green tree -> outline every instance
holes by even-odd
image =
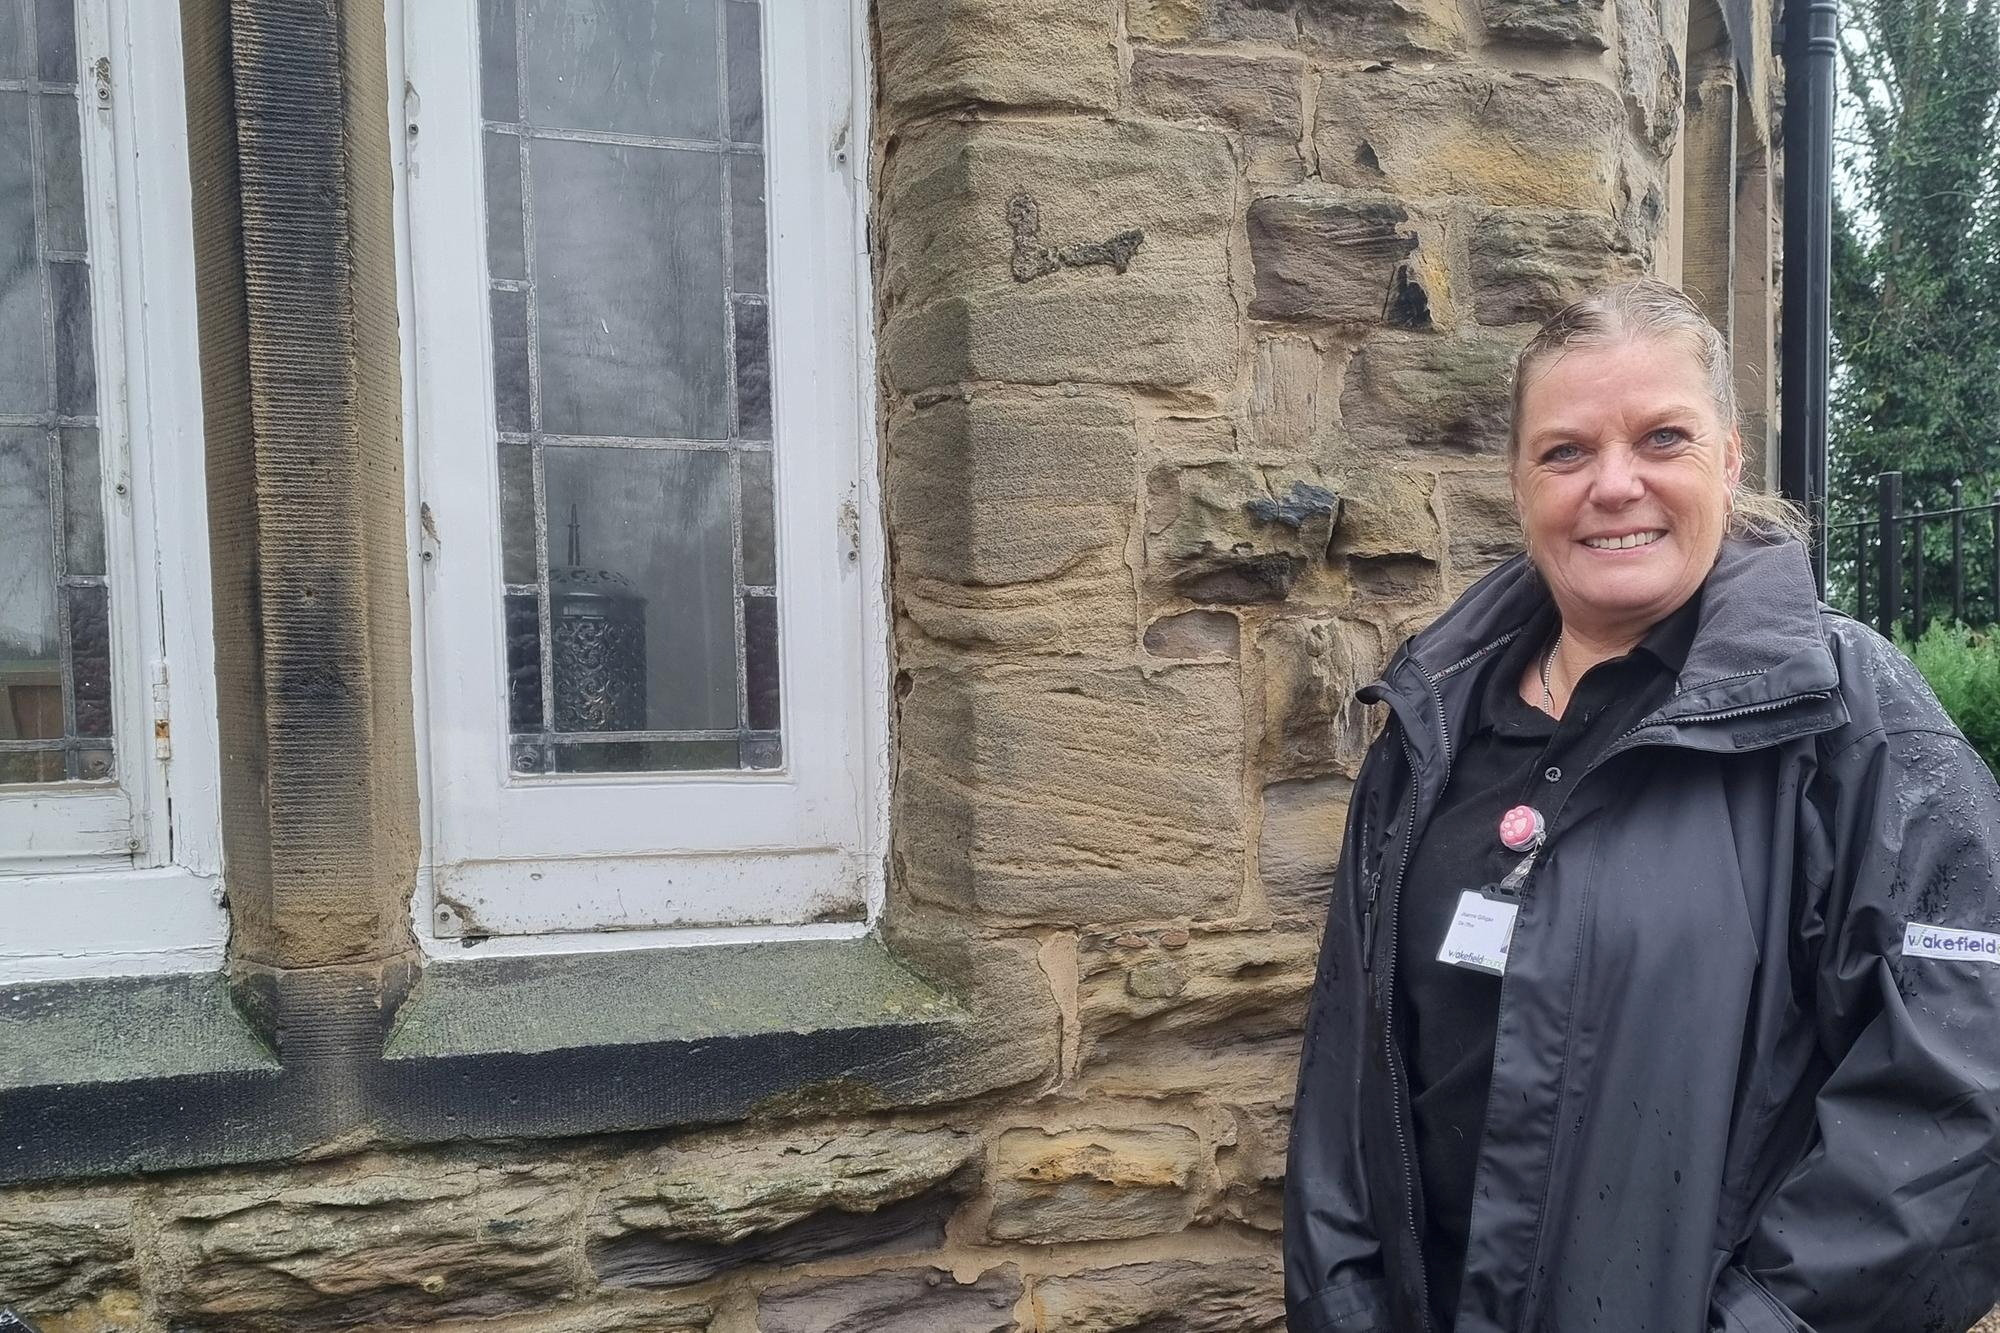
[[[2000,0],[1854,0],[1843,7],[1842,61],[1846,94],[1841,112],[1833,245],[1834,386],[1830,442],[1830,489],[1835,521],[1872,515],[1875,474],[1892,469],[1903,471],[1906,502],[1932,510],[1947,505],[1951,481],[1963,478],[1969,503],[1992,499],[2000,470]],[[1932,594],[1946,589],[1946,524],[1928,524],[1926,571]],[[1986,588],[1988,542],[1967,542],[1979,554],[1967,588]],[[1835,566],[1852,556],[1852,534],[1840,534],[1831,553]]]

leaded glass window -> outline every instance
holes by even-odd
[[[511,768],[519,774],[779,768],[781,759],[760,4],[753,0],[480,0],[481,86],[488,275],[499,474]]]
[[[0,0],[0,784],[106,780],[114,777],[109,607],[85,195],[75,18],[70,0]]]

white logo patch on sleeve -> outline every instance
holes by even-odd
[[[1903,955],[1907,958],[1970,960],[2000,965],[2000,934],[1910,922],[1906,926]]]

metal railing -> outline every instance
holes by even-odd
[[[1952,482],[1950,505],[1926,512],[1919,503],[1904,509],[1901,472],[1887,472],[1877,475],[1875,515],[1827,525],[1829,600],[1848,600],[1855,617],[1872,623],[1887,636],[1900,631],[1915,640],[1932,621],[1947,615],[1956,622],[2000,623],[2000,501],[1966,505],[1962,480]],[[1967,538],[1969,528],[1983,569],[1969,598],[1967,584]]]

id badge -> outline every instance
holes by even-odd
[[[1457,910],[1437,956],[1439,961],[1500,976],[1504,975],[1519,903],[1491,895],[1481,890],[1464,890],[1461,894]]]

